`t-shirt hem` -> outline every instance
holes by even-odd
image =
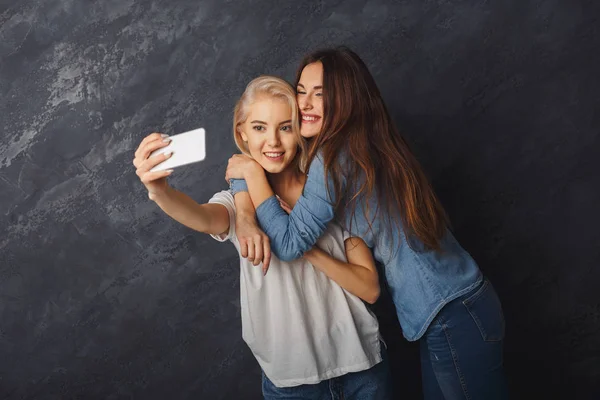
[[[337,368],[332,370],[329,370],[317,375],[300,379],[296,379],[274,380],[270,378],[266,372],[265,373],[271,382],[277,387],[291,387],[309,384],[316,384],[323,381],[344,375],[348,373],[364,371],[373,367],[383,360],[380,354],[372,359],[350,366]]]

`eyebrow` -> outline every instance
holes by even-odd
[[[318,86],[314,86],[313,89],[321,89],[324,87],[320,85]],[[303,84],[299,83],[296,85],[299,87],[305,88]]]
[[[257,120],[254,120],[249,123],[256,123],[265,125],[269,125],[265,122]],[[289,120],[287,120],[280,123],[278,124],[280,125],[288,123],[291,123],[291,119]]]

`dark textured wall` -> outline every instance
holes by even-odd
[[[0,1],[0,397],[8,399],[164,399],[260,399],[260,374],[256,363],[240,337],[238,260],[232,245],[219,244],[168,219],[147,197],[130,164],[140,138],[153,131],[175,133],[202,126],[207,128],[208,156],[205,162],[176,170],[171,179],[172,185],[202,202],[224,187],[225,162],[235,148],[230,133],[231,110],[247,81],[264,72],[291,78],[302,54],[324,45],[345,44],[353,48],[368,62],[393,115],[429,173],[453,221],[456,234],[493,281],[504,304],[507,322],[506,365],[514,399],[600,399],[600,305],[599,294],[600,114],[600,4],[595,0],[425,1],[185,1],[112,0],[108,1]],[[389,339],[399,399],[419,398],[418,347],[404,343],[391,315],[383,313],[383,329]]]

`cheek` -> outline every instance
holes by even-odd
[[[251,155],[255,158],[260,157],[262,153],[262,145],[260,142],[251,140],[249,141],[248,142],[248,148]]]
[[[285,150],[291,154],[296,151],[298,147],[298,143],[296,137],[292,137],[290,134],[290,136],[285,138],[282,142],[283,145]]]
[[[289,150],[288,157],[291,159],[295,157],[297,153],[298,149],[297,145],[294,144],[294,147]]]
[[[324,106],[322,98],[320,99],[316,102],[316,105],[318,109],[321,113],[322,114],[324,110]]]

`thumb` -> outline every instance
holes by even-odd
[[[291,214],[291,209],[287,203],[286,203],[282,200],[280,200],[280,204],[281,208],[289,214],[290,212]]]

